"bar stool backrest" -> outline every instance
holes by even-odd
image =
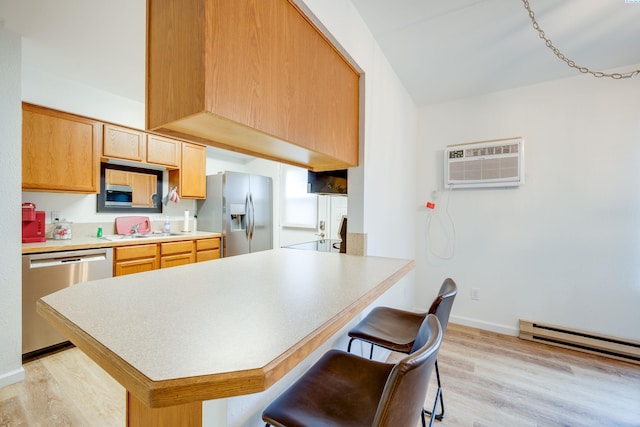
[[[416,417],[421,413],[430,377],[436,361],[442,338],[442,329],[435,314],[427,315],[420,328],[416,342],[420,341],[424,344],[418,349],[398,362],[392,370],[388,378],[372,425],[376,427],[394,427],[416,425]]]

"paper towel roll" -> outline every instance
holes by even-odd
[[[189,228],[189,212],[190,211],[186,210],[184,212],[184,222],[183,226],[182,231],[190,231]]]

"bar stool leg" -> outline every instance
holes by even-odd
[[[438,399],[439,400],[441,409],[440,413],[434,415],[434,418],[440,421],[444,418],[444,404],[443,400],[441,383],[437,361],[437,359],[435,363],[435,368],[438,387],[437,398],[436,396],[436,404]],[[430,416],[437,406],[435,403],[432,411],[423,410],[423,413]],[[424,425],[424,419],[423,422]]]

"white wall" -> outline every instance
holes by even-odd
[[[639,340],[640,308],[640,167],[640,80],[616,81],[580,76],[425,108],[420,111],[418,162],[426,166],[418,169],[417,204],[425,204],[434,189],[442,190],[442,153],[445,145],[516,136],[524,136],[526,156],[526,184],[517,189],[456,190],[439,194],[434,224],[428,236],[426,230],[428,212],[421,208],[418,218],[418,280],[433,284],[422,292],[431,294],[442,276],[454,277],[461,289],[453,309],[452,321],[513,334],[517,332],[519,318]],[[455,225],[456,239],[455,254],[451,260],[439,260],[433,253],[447,253],[446,239],[452,236],[444,213],[448,196],[450,213]],[[470,300],[471,287],[479,288],[480,300]],[[428,251],[429,237],[434,251]]]
[[[22,380],[25,376],[21,364],[22,337],[21,300],[21,215],[20,211],[21,163],[21,45],[20,37],[4,29],[0,26],[0,113],[0,138],[3,154],[0,158],[0,184],[3,196],[1,211],[0,232],[4,243],[0,247],[0,259],[2,264],[0,278],[0,387]]]
[[[132,100],[52,74],[46,70],[32,67],[24,67],[22,75],[23,81],[22,99],[27,102],[104,121],[118,124],[139,129],[145,129],[145,107],[143,103]]]
[[[367,233],[367,255],[414,258],[415,254],[415,223],[416,211],[414,195],[416,190],[415,163],[417,109],[351,2],[347,0],[300,0],[303,9],[310,11],[346,51],[353,60],[364,72],[364,115],[363,142],[360,147],[362,163],[360,167],[349,171],[349,230]],[[361,182],[355,175],[362,174]]]

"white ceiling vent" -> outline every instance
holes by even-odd
[[[507,139],[488,141],[448,146],[444,152],[444,188],[499,187],[517,186],[524,183],[524,142],[522,138],[511,138]]]

